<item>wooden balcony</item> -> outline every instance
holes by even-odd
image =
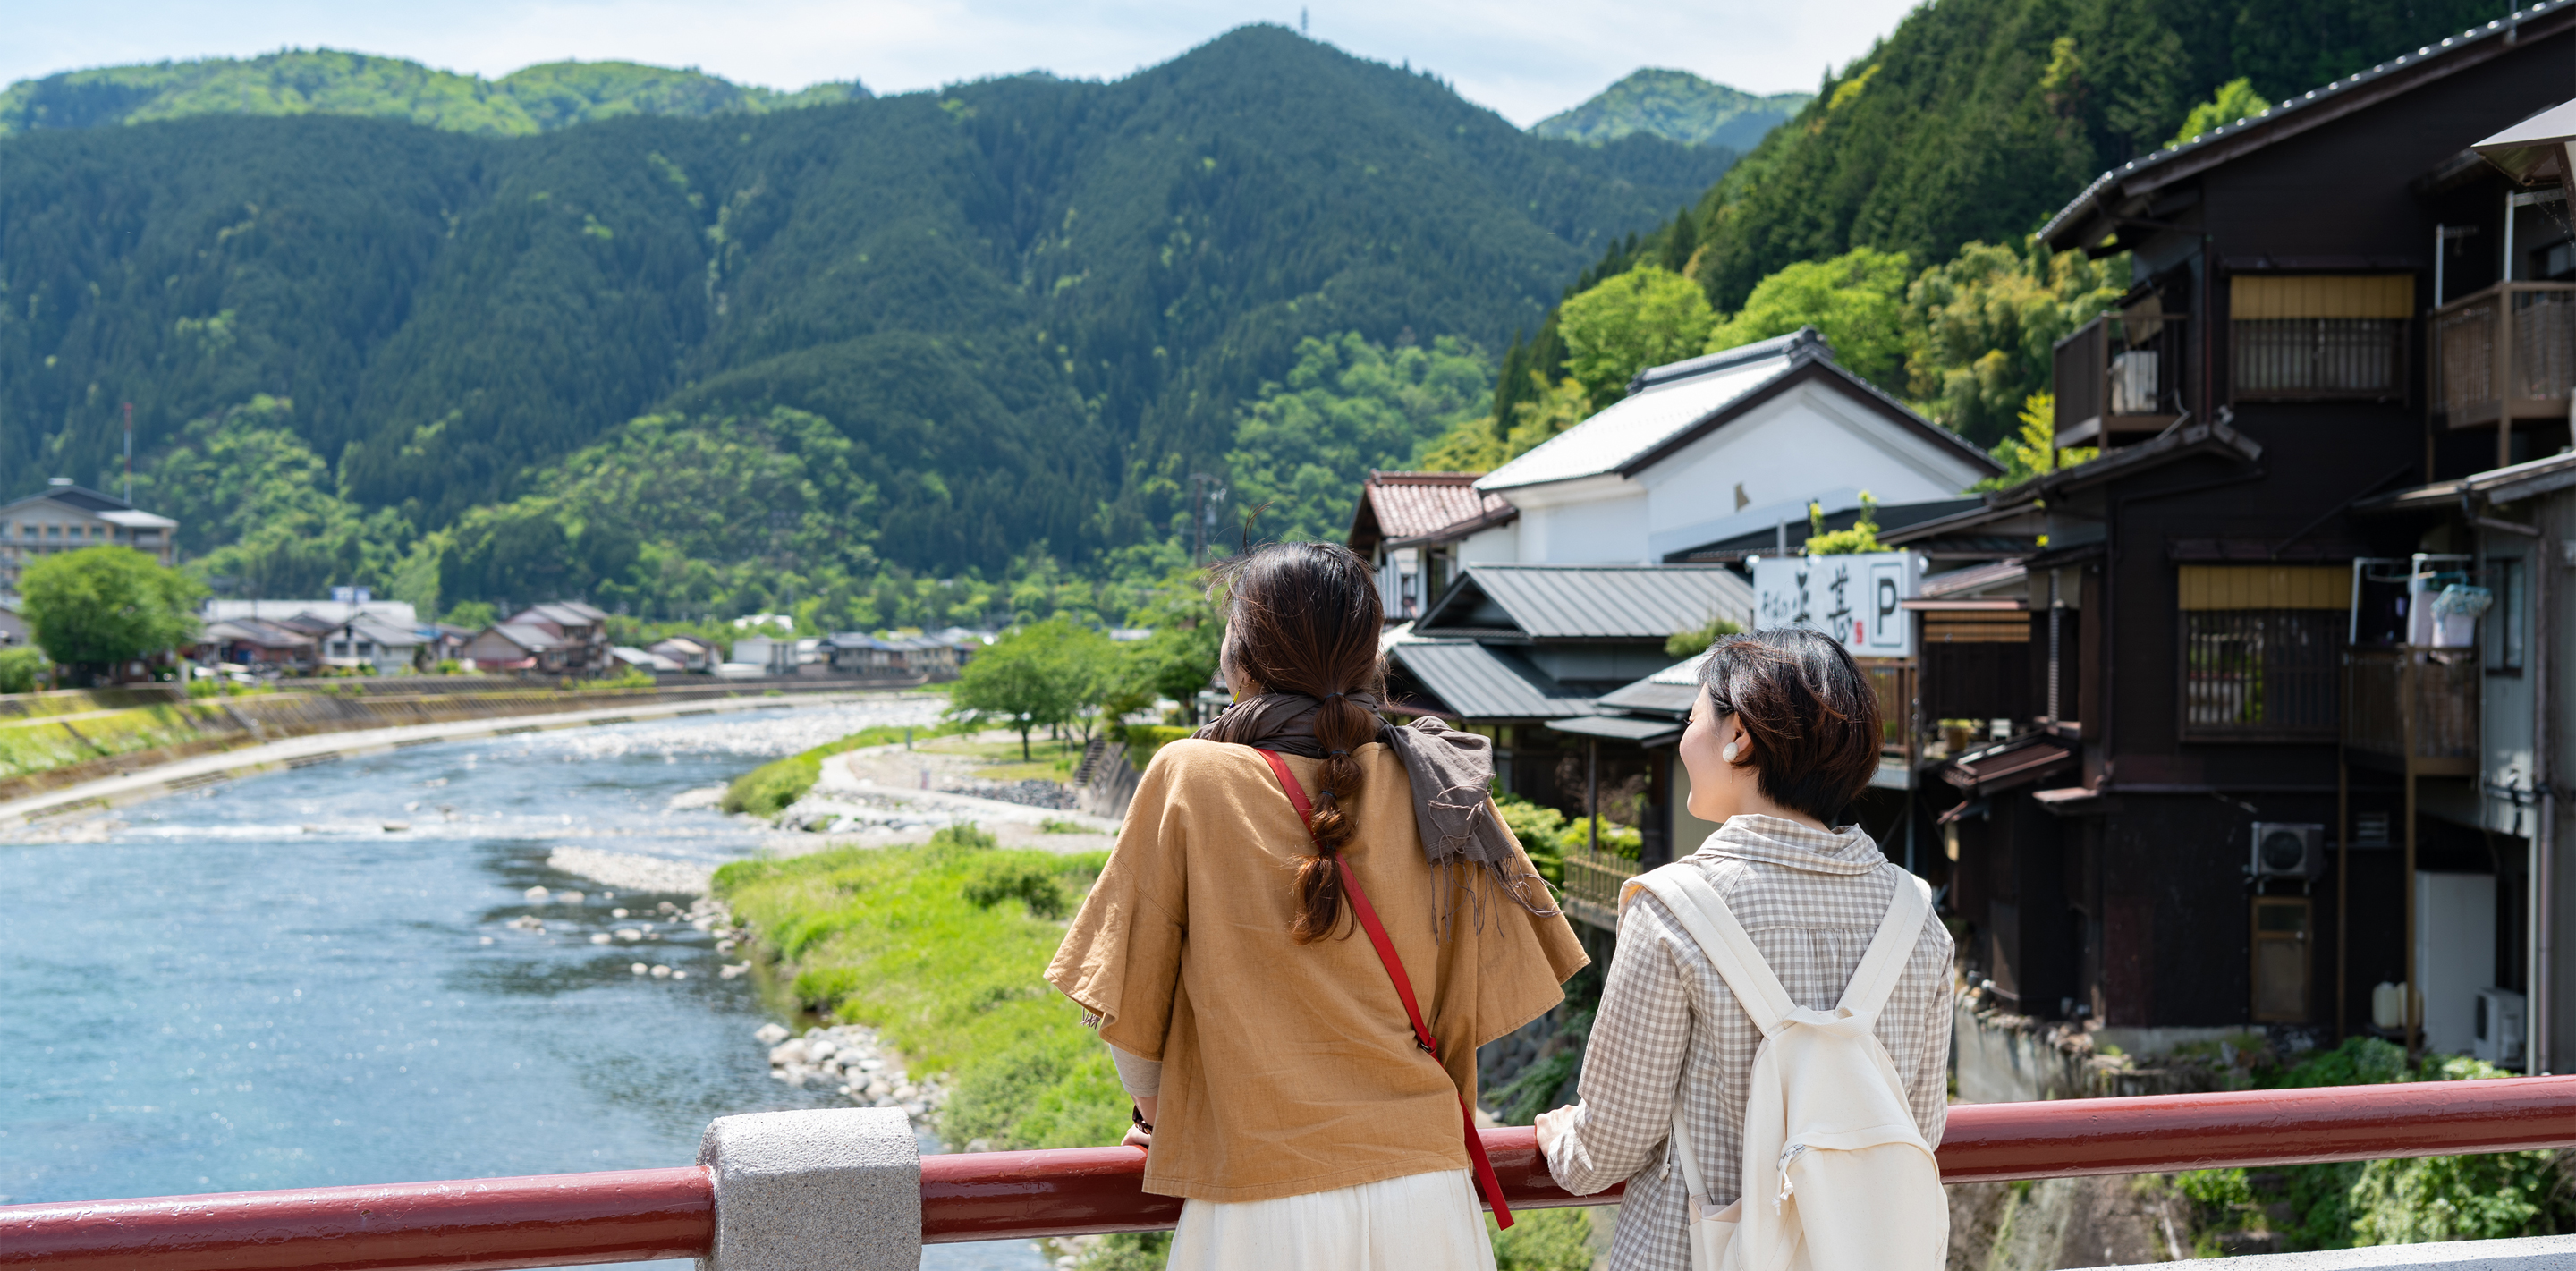
[[[2474,775],[2479,763],[2479,707],[2482,678],[2476,649],[2442,650],[2408,647],[2384,648],[2349,648],[2345,660],[2345,698],[2342,712],[2344,748],[2355,762],[2415,776]]]
[[[2513,282],[2498,284],[2440,307],[2428,323],[2429,408],[2435,423],[2453,429],[2507,426],[2499,431],[2499,465],[2508,462],[2509,428],[2516,421],[2562,421],[2568,418],[2571,386],[2576,384],[2576,283]]]
[[[2114,446],[2159,434],[2182,414],[2187,347],[2185,318],[2140,306],[2126,313],[2102,315],[2054,344],[2052,378],[2057,446]]]

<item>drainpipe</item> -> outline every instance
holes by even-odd
[[[2550,540],[2544,536],[2534,541],[2532,577],[2533,632],[2529,647],[2533,709],[2532,779],[2538,817],[2532,842],[2532,862],[2530,870],[2532,967],[2527,976],[2525,1073],[2538,1074],[2553,1072],[2551,1036],[2554,905],[2554,826],[2559,806],[2552,779],[2550,734],[2554,716],[2551,694],[2551,571],[2556,562],[2547,559]],[[2543,504],[2536,519],[2548,524],[2548,506]]]
[[[2546,504],[2535,510],[2535,524],[2528,526],[2482,514],[2480,509],[2464,507],[2472,524],[2492,532],[2503,532],[2531,538],[2532,633],[2526,649],[2533,706],[2530,776],[2538,816],[2531,837],[2527,905],[2528,925],[2525,1032],[2525,1072],[2535,1074],[2549,1071],[2547,1037],[2552,950],[2551,928],[2556,800],[2550,782],[2549,570],[2545,531],[2548,513]]]

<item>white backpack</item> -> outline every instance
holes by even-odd
[[[1706,876],[1691,863],[1675,863],[1638,876],[1628,886],[1651,889],[1709,957],[1765,1038],[1756,1055],[1745,1113],[1740,1200],[1715,1213],[1685,1133],[1680,1099],[1676,1099],[1671,1134],[1688,1189],[1686,1227],[1693,1271],[1941,1271],[1947,1258],[1948,1209],[1935,1158],[1915,1121],[1904,1086],[1874,1030],[1878,1015],[1901,977],[1931,906],[1923,880],[1905,872],[1892,905],[1836,1007],[1830,1012],[1801,1007],[1789,996]]]

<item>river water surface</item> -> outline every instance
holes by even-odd
[[[793,1090],[772,1079],[754,1031],[767,1021],[749,977],[724,979],[710,938],[654,909],[687,896],[612,890],[547,867],[552,850],[573,845],[711,864],[751,854],[764,828],[705,807],[703,792],[757,763],[878,723],[926,722],[934,704],[886,700],[445,743],[244,780],[119,810],[116,817],[0,848],[0,1204],[687,1165],[708,1119],[748,1111],[848,1105],[825,1089]],[[1030,1244],[932,1246],[924,1267],[1002,1271],[1046,1266]],[[591,935],[644,925],[659,939],[596,946]],[[633,973],[637,962],[673,968],[667,979]]]

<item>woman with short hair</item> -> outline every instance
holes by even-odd
[[[1490,1271],[1494,1263],[1472,1180],[1466,1116],[1475,1094],[1476,1050],[1561,1002],[1561,983],[1586,963],[1577,940],[1488,797],[1493,765],[1488,740],[1427,719],[1399,728],[1382,722],[1381,603],[1369,565],[1339,544],[1295,543],[1263,546],[1225,569],[1224,675],[1239,700],[1208,728],[1159,749],[1143,774],[1117,844],[1046,975],[1090,1013],[1135,1104],[1129,1142],[1148,1147],[1144,1190],[1185,1198],[1168,1267]]]
[[[1703,872],[1796,1004],[1823,1010],[1835,1007],[1902,887],[1918,886],[1857,824],[1837,824],[1877,770],[1881,717],[1872,687],[1842,645],[1817,631],[1780,629],[1720,639],[1699,668],[1701,691],[1677,751],[1690,776],[1689,811],[1720,826],[1683,865]],[[1627,1182],[1608,1264],[1615,1271],[1689,1271],[1685,1236],[1685,1172],[1670,1159],[1677,1096],[1685,1134],[1714,1210],[1739,1196],[1748,1087],[1763,1036],[1709,957],[1653,890],[1636,889],[1623,900],[1616,949],[1588,1041],[1577,1104],[1541,1115],[1537,1132],[1553,1178],[1578,1196]],[[1876,1027],[1926,1144],[1937,1148],[1945,1122],[1951,1017],[1951,936],[1936,920],[1922,924]]]

